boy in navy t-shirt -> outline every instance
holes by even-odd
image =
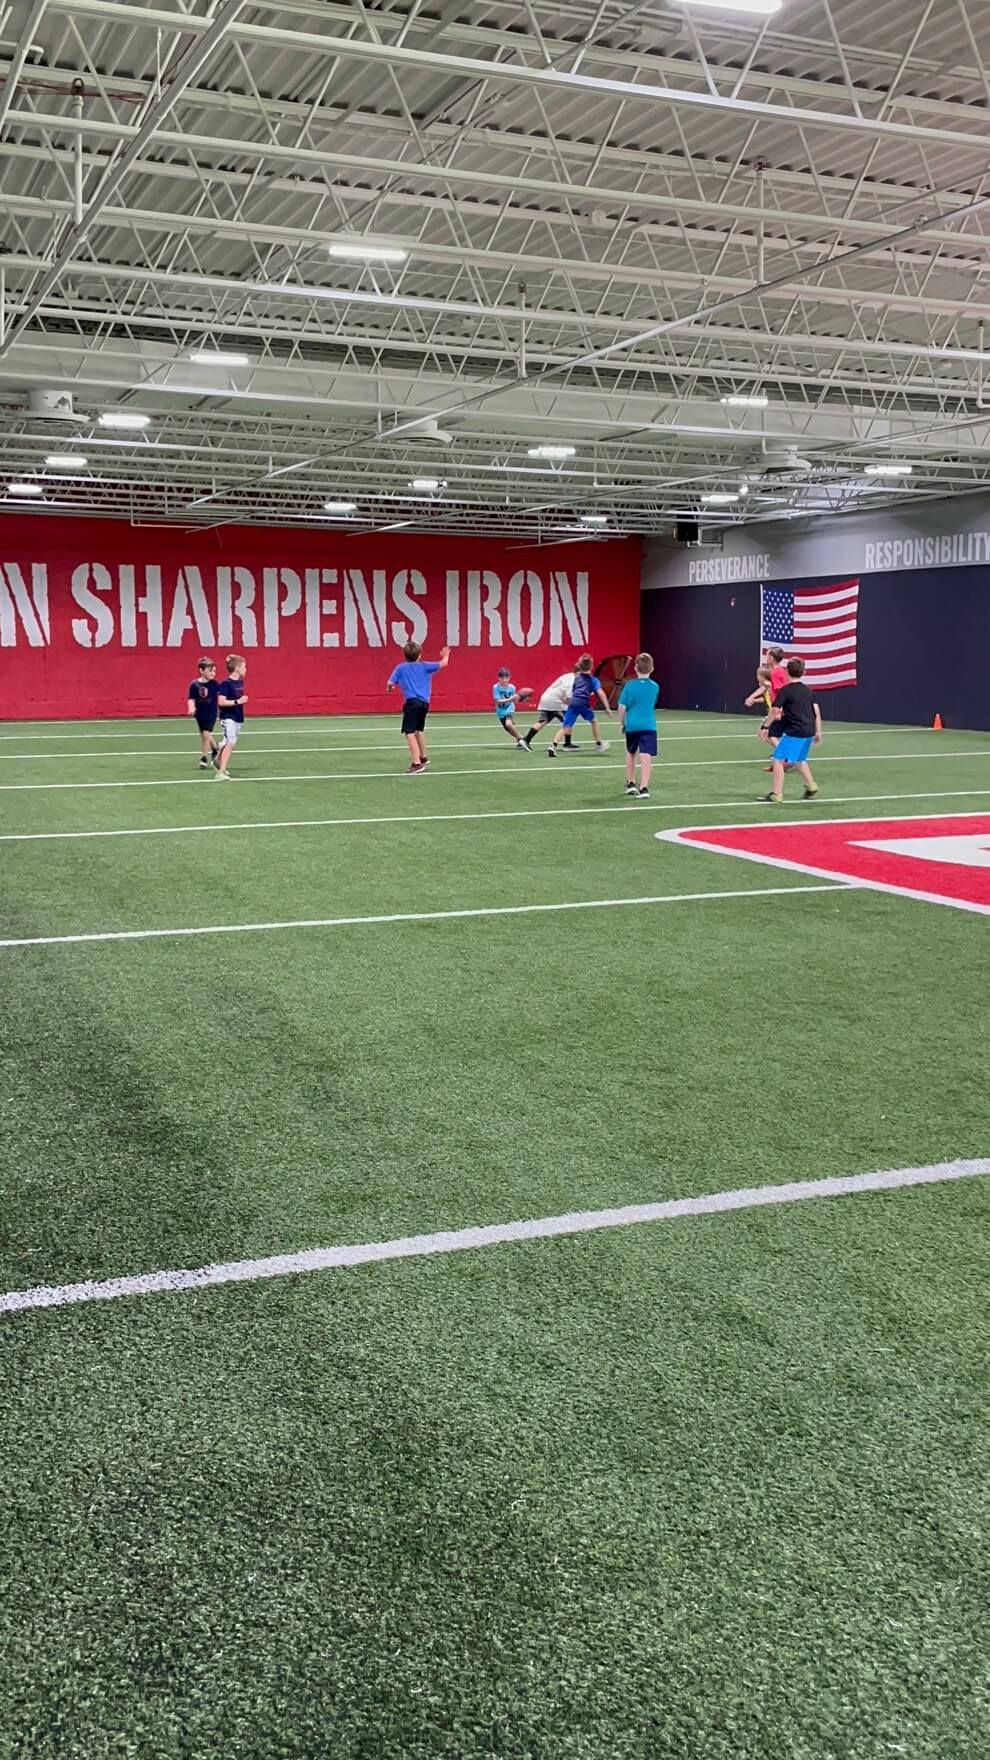
[[[624,685],[619,701],[620,727],[625,736],[626,750],[626,794],[649,800],[649,782],[653,759],[657,755],[658,743],[656,712],[659,688],[651,676],[653,668],[652,656],[644,652],[637,655],[635,661],[635,677]],[[635,775],[637,756],[640,764],[640,784],[637,790]]]
[[[406,642],[403,649],[404,660],[393,669],[386,687],[389,692],[396,687],[402,691],[404,702],[401,730],[407,741],[411,761],[406,774],[423,774],[429,762],[425,736],[425,726],[430,705],[433,675],[448,666],[450,647],[443,647],[439,662],[425,662],[421,660],[421,645],[411,640]]]
[[[213,736],[218,710],[219,684],[216,678],[216,663],[204,656],[198,663],[198,676],[190,684],[187,696],[187,714],[195,717],[201,740],[200,769],[207,770],[215,760],[220,748],[219,743]]]
[[[577,660],[569,704],[564,714],[561,725],[548,749],[548,757],[555,758],[559,742],[569,735],[578,720],[582,719],[590,723],[596,750],[600,753],[608,752],[608,742],[601,739],[595,712],[596,702],[600,702],[606,714],[611,714],[608,699],[601,687],[600,679],[593,674],[593,660],[591,654],[584,654]]]
[[[244,708],[247,702],[243,681],[246,673],[246,660],[240,655],[229,655],[226,662],[227,677],[220,687],[218,700],[223,734],[223,742],[216,761],[216,780],[229,780],[228,767],[234,748],[237,744],[244,721]]]

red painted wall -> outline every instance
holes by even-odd
[[[434,658],[445,641],[456,650],[433,695],[437,709],[488,708],[497,668],[507,664],[516,683],[540,690],[586,647],[597,660],[638,647],[640,550],[636,540],[539,547],[492,540],[229,527],[210,532],[131,527],[123,522],[10,515],[0,519],[0,718],[160,715],[180,712],[200,654],[222,657],[234,650],[248,659],[250,714],[370,712],[395,707],[383,685],[410,634]]]

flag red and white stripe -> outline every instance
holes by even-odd
[[[761,643],[781,645],[787,655],[799,655],[806,663],[805,680],[812,689],[819,690],[848,687],[857,684],[857,642],[859,579],[854,579],[828,586],[791,588],[764,585],[761,597]]]

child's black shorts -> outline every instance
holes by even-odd
[[[540,709],[538,712],[539,725],[542,727],[554,721],[562,721],[563,717],[562,712]]]
[[[430,704],[426,700],[419,698],[408,698],[404,705],[402,719],[401,730],[404,735],[420,733],[424,731]]]
[[[201,716],[197,713],[195,718],[198,729],[202,732],[212,733],[216,723],[216,715]]]

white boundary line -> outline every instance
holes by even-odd
[[[636,817],[648,812],[685,812],[739,809],[742,804],[738,798],[725,801],[689,802],[641,802],[629,799],[607,806],[530,809],[503,809],[460,812],[298,819],[282,821],[210,822],[188,825],[0,834],[0,844],[110,839],[315,828],[353,828],[531,818],[617,814]],[[831,796],[828,805],[922,800],[969,799],[990,795],[990,790],[977,789],[874,795]],[[981,816],[984,808],[955,813],[952,817]],[[892,818],[929,817],[925,814],[885,815]],[[758,825],[765,822],[762,817],[751,822]],[[808,823],[822,822],[809,816]]]
[[[977,914],[990,915],[990,904],[956,898],[921,889],[845,874],[839,870],[729,847],[714,841],[706,841],[695,836],[685,837],[684,833],[699,830],[722,831],[754,828],[752,821],[717,827],[688,827],[670,828],[654,833],[657,840],[677,843],[682,848],[701,849],[724,856],[741,859],[779,869],[835,880],[844,880],[853,887],[912,899]],[[864,820],[855,818],[782,820],[775,819],[760,823],[758,828],[839,824],[878,824],[901,821],[902,815],[890,814]],[[928,818],[950,819],[988,816],[979,812],[922,816]]]
[[[231,1283],[244,1283],[412,1258],[425,1257],[757,1208],[943,1183],[990,1176],[990,1159],[976,1159],[721,1192],[702,1196],[464,1228],[376,1242],[310,1249],[262,1258],[213,1264],[197,1269],[163,1270],[96,1281],[86,1281],[0,1293],[0,1313],[9,1314],[138,1296],[194,1292]]]
[[[182,786],[202,788],[215,779],[200,773],[189,777],[139,780],[0,784],[0,792],[26,792],[150,788]],[[264,776],[240,775],[236,779],[241,785],[254,787],[298,783],[386,780],[404,780],[404,771],[392,769],[386,772],[313,772]],[[815,766],[831,763],[909,761],[914,762],[987,756],[985,748],[936,752],[880,754],[853,754],[829,758],[815,755]],[[508,766],[475,766],[459,769],[431,769],[427,778],[416,778],[417,787],[428,785],[429,777],[442,779],[522,773],[523,756],[517,754],[517,762]],[[654,773],[684,768],[752,767],[760,755],[755,752],[752,758],[659,761]],[[548,760],[528,767],[531,775],[567,774],[587,777],[590,772],[582,762],[568,759],[556,761],[551,771]],[[605,768],[619,768],[613,763]]]
[[[184,710],[170,716],[121,718],[66,722],[48,721],[20,722],[0,719],[0,741],[23,739],[48,740],[64,739],[107,740],[174,737],[191,723]],[[357,733],[384,732],[397,727],[398,717],[395,706],[378,714],[278,717],[260,713],[252,716],[252,725],[279,733],[299,732],[306,734],[345,735]],[[723,730],[728,727],[755,733],[759,714],[706,714],[698,712],[661,709],[667,725]],[[430,726],[459,732],[491,727],[495,716],[491,710],[456,712],[433,708]],[[930,733],[937,730],[910,725],[842,723],[831,724],[847,732]],[[978,729],[951,729],[942,731],[952,733],[979,733]],[[523,705],[523,714],[536,712],[536,703]]]
[[[786,886],[562,902],[314,919],[282,920],[152,929],[77,933],[35,937],[0,939],[0,950],[44,946],[174,939],[255,932],[322,929],[519,916],[715,900],[774,896],[785,894],[856,890],[855,881],[838,884]]]
[[[71,723],[56,731],[39,731],[36,724],[21,731],[0,732],[0,743],[20,741],[52,742],[58,740],[103,742],[177,739],[196,730],[193,719],[180,714],[154,722],[142,719],[117,722],[118,732],[84,731],[85,724]],[[395,709],[378,716],[294,720],[252,715],[251,728],[277,735],[323,736],[329,739],[390,733],[401,739],[398,714]],[[727,728],[738,738],[757,734],[758,720],[754,717],[694,718],[691,712],[665,711],[664,724],[673,728],[712,729],[715,734],[724,734]],[[462,716],[433,710],[429,725],[435,732],[474,733],[494,728],[495,713]],[[832,731],[886,733],[896,738],[899,734],[934,733],[930,728],[881,724],[870,727],[835,723]],[[944,729],[939,737],[967,737],[982,730]],[[533,711],[532,705],[524,706],[520,719],[528,720]],[[89,724],[100,729],[107,726],[105,720]],[[708,737],[696,732],[675,737]],[[59,729],[59,723],[45,723],[43,727]],[[0,723],[9,730],[19,724]]]
[[[199,773],[191,776],[143,780],[0,784],[0,792],[30,792],[34,791],[155,788],[179,786],[204,788],[215,781],[215,777]],[[406,782],[419,788],[424,786],[426,778],[409,778],[402,768],[394,768],[384,772],[313,772],[279,775],[236,775],[233,779],[241,786],[257,787],[271,784],[384,780]],[[523,774],[524,756],[518,753],[513,764],[505,766],[482,766],[453,769],[430,770],[429,777],[469,777],[493,775]],[[589,776],[587,767],[571,760],[558,763],[554,772],[550,770],[549,759],[542,764],[528,765],[530,773],[536,775],[564,774]],[[597,765],[601,768],[601,755],[597,755]],[[397,753],[397,762],[405,754]],[[613,764],[605,768],[619,768]]]
[[[173,747],[160,750],[128,743],[125,749],[109,751],[54,751],[1,753],[0,762],[16,762],[124,760],[137,757],[166,759],[196,754],[195,738],[183,737],[181,732],[173,735],[157,734],[145,737],[173,740]],[[251,745],[251,753],[394,752],[401,747],[401,736],[396,728],[391,739],[371,744],[341,744],[335,739],[323,744]],[[661,727],[660,742],[662,747],[675,743],[716,743],[751,740],[754,732],[668,733]],[[440,739],[431,742],[433,751],[490,750],[499,746],[508,749],[508,740],[494,735],[494,716],[491,739],[461,741]],[[865,733],[830,726],[828,737],[875,737],[900,738],[901,734],[880,728]],[[947,748],[936,755],[951,755],[946,736],[941,734],[938,742]],[[486,729],[450,729],[446,732],[482,732]],[[594,749],[586,740],[583,749],[589,753]],[[908,732],[931,733],[931,729],[915,729]],[[548,736],[544,730],[534,748]],[[98,738],[119,738],[124,736],[91,736]],[[959,738],[970,738],[970,734],[958,734]],[[255,732],[256,724],[251,723],[251,733]],[[36,736],[39,740],[55,736]]]

